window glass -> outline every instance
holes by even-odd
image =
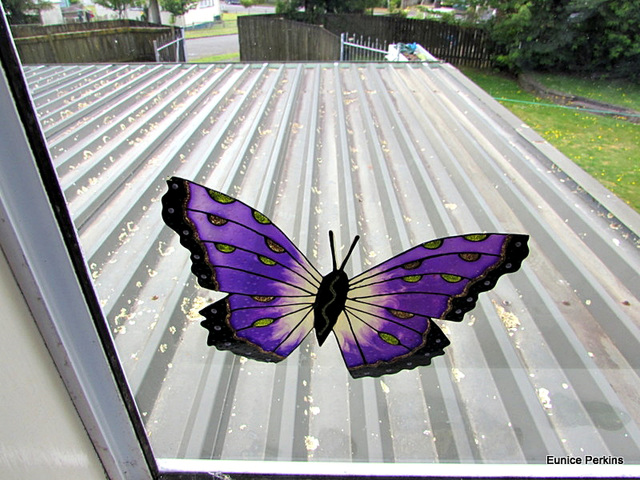
[[[629,211],[615,202],[593,203],[606,195],[582,173],[570,170],[561,156],[449,65],[319,64],[120,64],[26,65],[25,74],[107,323],[155,455],[163,459],[401,463],[573,464],[637,465],[640,460],[638,349],[638,256],[633,228],[618,219]],[[235,196],[268,216],[324,275],[332,268],[327,231],[335,231],[338,259],[343,257],[356,234],[362,237],[346,268],[350,277],[421,242],[449,235],[480,232],[514,232],[530,234],[531,254],[520,271],[500,281],[461,322],[436,321],[452,344],[431,365],[377,378],[351,379],[333,338],[320,347],[312,333],[292,355],[278,365],[261,363],[208,347],[199,311],[222,295],[198,286],[191,272],[189,253],[160,218],[166,179],[175,174]]]

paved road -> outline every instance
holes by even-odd
[[[219,36],[194,39],[187,39],[186,43],[187,61],[194,60],[214,55],[218,55],[239,52],[238,35],[226,35],[224,36]],[[248,11],[252,14],[257,14],[274,13],[275,9],[273,6],[259,6],[253,7]],[[248,12],[245,8],[239,5],[222,4],[222,10],[230,12],[241,13]]]
[[[219,55],[229,53],[234,53],[239,52],[238,34],[228,35],[210,37],[206,37],[194,39],[187,39],[186,42],[187,62],[193,60],[214,55]]]
[[[232,13],[247,13],[252,14],[275,13],[275,7],[271,6],[265,5],[256,6],[252,7],[248,10],[244,7],[240,5],[226,4],[226,3],[221,5],[221,10],[226,11]]]

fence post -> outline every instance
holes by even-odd
[[[159,63],[160,61],[160,56],[158,48],[158,44],[157,40],[154,39],[153,42],[154,51],[156,63]]]
[[[344,38],[346,34],[344,32],[340,34],[340,61],[344,61]]]
[[[184,28],[180,27],[179,32],[179,40],[180,40],[176,46],[176,62],[186,62],[185,41]]]

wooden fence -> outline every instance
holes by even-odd
[[[47,26],[12,26],[15,44],[22,62],[26,64],[115,62],[136,62],[155,61],[154,39],[161,45],[174,40],[177,34],[177,29],[173,27],[128,21],[107,21],[90,23]]]
[[[478,68],[490,67],[492,63],[493,52],[488,33],[484,29],[450,24],[433,20],[423,20],[384,16],[359,15],[351,14],[328,14],[323,16],[322,21],[324,26],[328,31],[338,34],[344,32],[353,32],[368,37],[374,38],[381,42],[390,43],[400,42],[407,43],[417,43],[421,45],[437,58],[458,66],[466,66]]]
[[[240,61],[338,61],[340,57],[340,40],[339,35],[334,34],[319,26],[288,20],[276,15],[250,15],[238,17],[238,23],[240,54]]]
[[[127,27],[146,27],[153,26],[158,27],[159,25],[149,23],[136,20],[124,19],[118,20],[109,20],[86,22],[57,24],[51,25],[30,24],[20,25],[9,25],[14,38],[30,37],[35,36],[74,32],[80,32]]]
[[[292,60],[339,60],[339,52],[335,53],[335,45],[339,45],[339,34],[346,32],[353,33],[376,40],[385,44],[398,42],[409,43],[417,42],[437,58],[458,66],[484,68],[492,65],[493,49],[487,32],[479,28],[447,24],[439,21],[408,19],[394,17],[348,14],[328,14],[320,17],[318,26],[288,20],[276,15],[256,15],[240,17],[238,22],[240,39],[241,60],[273,60],[283,61]],[[248,37],[250,43],[243,54],[243,43]],[[280,45],[280,40],[286,40],[286,44]]]

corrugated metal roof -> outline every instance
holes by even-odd
[[[449,64],[377,64],[81,65],[26,67],[26,73],[61,182],[123,364],[157,456],[171,458],[425,462],[545,463],[546,455],[621,456],[626,464],[640,462],[640,368],[638,217]],[[363,237],[350,262],[352,274],[428,239],[469,232],[494,231],[529,233],[531,253],[520,272],[504,278],[461,323],[439,322],[453,344],[431,366],[375,379],[351,380],[333,341],[318,349],[314,337],[284,362],[274,365],[258,363],[208,348],[197,310],[220,295],[198,288],[190,272],[189,254],[162,221],[160,200],[168,175],[181,176],[232,194],[267,214],[324,273],[331,267],[327,230],[336,231],[338,245],[348,246],[357,233]]]

